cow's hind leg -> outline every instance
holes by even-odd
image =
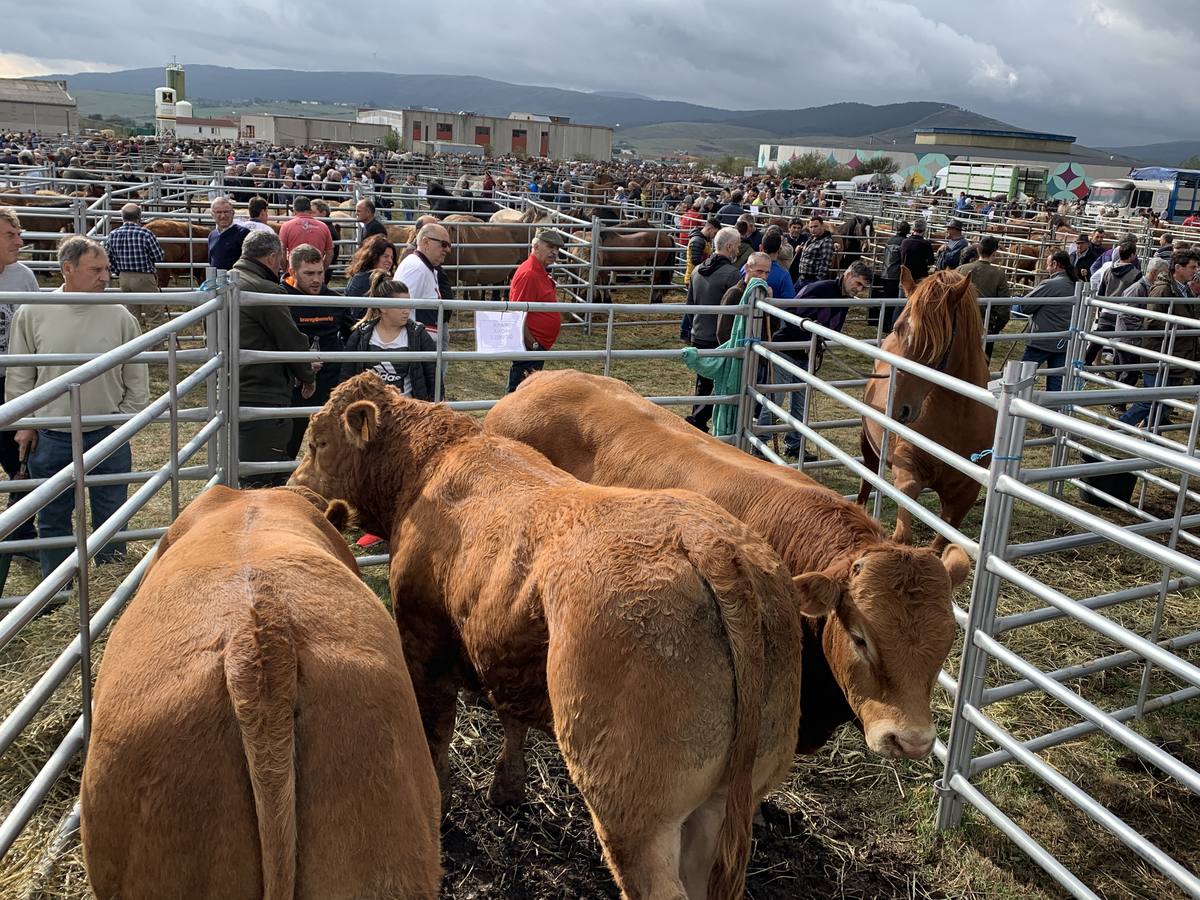
[[[488,793],[488,800],[496,806],[515,805],[523,802],[525,796],[526,764],[524,753],[524,742],[528,727],[500,712],[499,716],[504,734],[502,748]]]
[[[726,814],[727,795],[724,790],[715,793],[700,807],[689,816],[682,826],[681,843],[680,875],[689,900],[706,900],[708,883],[716,856],[719,833]]]
[[[593,822],[607,862],[621,891],[622,900],[702,900],[702,894],[696,899],[689,895],[680,879],[681,831],[678,823],[668,822],[638,834],[610,834],[593,811]]]

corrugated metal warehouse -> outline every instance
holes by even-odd
[[[580,159],[608,161],[612,154],[613,129],[607,126],[574,124],[568,118],[515,112],[506,117],[483,116],[468,112],[451,113],[432,109],[360,109],[358,121],[389,125],[399,134],[401,149],[420,153],[434,152],[438,144],[474,145],[484,148],[489,155],[530,155],[562,160]]]
[[[69,133],[74,134],[79,132],[79,119],[76,101],[67,91],[65,81],[50,81],[0,78],[0,130],[13,131],[35,131],[45,135]]]
[[[382,144],[390,130],[390,126],[327,118],[263,114],[242,114],[240,119],[242,139],[286,146],[302,146],[320,144],[349,144],[372,145]]]

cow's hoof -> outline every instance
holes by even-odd
[[[523,785],[506,784],[499,779],[494,779],[489,787],[487,796],[490,804],[497,807],[510,807],[517,806],[523,803],[525,799],[525,791]]]

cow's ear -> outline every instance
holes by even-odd
[[[351,444],[358,449],[363,449],[373,438],[378,425],[379,415],[379,408],[375,403],[369,400],[359,400],[352,403],[347,407],[342,416],[343,424],[347,437]]]
[[[956,587],[964,581],[971,569],[971,561],[969,556],[963,548],[955,544],[948,544],[941,554],[941,560],[951,580],[952,588]]]
[[[800,611],[803,615],[813,618],[819,618],[829,615],[837,606],[842,594],[842,584],[837,580],[823,573],[815,572],[794,576],[793,583]]]
[[[916,287],[916,283],[907,267],[902,265],[900,269],[900,284],[906,297],[911,297]]]
[[[291,492],[298,495],[309,502],[319,511],[323,513],[326,511],[327,505],[326,499],[316,492],[306,487],[295,485],[286,485],[275,488],[275,490],[283,490]]]
[[[339,532],[345,531],[350,525],[353,519],[353,512],[345,500],[335,499],[328,503],[325,513],[326,520]]]

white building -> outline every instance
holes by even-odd
[[[217,118],[209,118],[177,117],[175,121],[175,134],[178,139],[225,140],[236,141],[239,136],[239,122],[233,119]]]

